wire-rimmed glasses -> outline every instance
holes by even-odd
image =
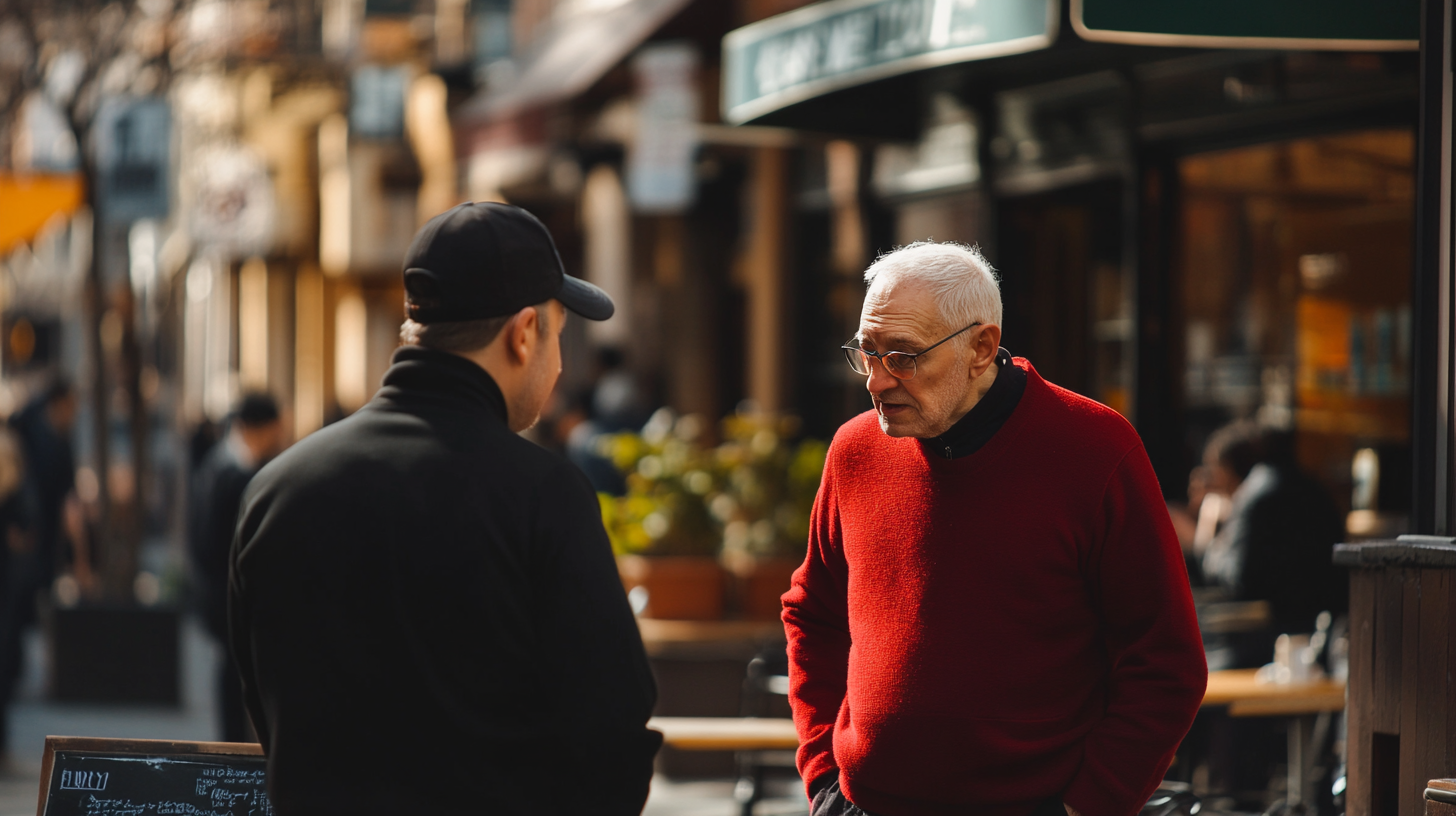
[[[898,379],[909,380],[915,376],[917,358],[966,331],[983,324],[977,321],[935,343],[922,351],[915,353],[898,351],[878,352],[864,349],[856,344],[847,344],[841,347],[850,366],[858,375],[869,376],[871,369],[871,358],[878,358],[888,374]]]

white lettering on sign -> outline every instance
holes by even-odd
[[[1057,0],[825,0],[730,32],[724,41],[724,109],[730,121],[742,122],[813,96],[915,70],[951,63],[1024,52],[1047,47],[1054,40]]]
[[[81,771],[63,770],[61,774],[61,790],[70,790],[101,791],[105,789],[109,779],[109,772]]]

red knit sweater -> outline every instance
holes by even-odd
[[[1206,666],[1183,560],[1155,477],[1136,432],[1114,411],[1042,380],[1024,359],[1015,359],[1028,373],[1027,387],[1014,413],[984,448],[952,461],[925,454],[917,440],[884,436],[872,411],[845,424],[834,438],[814,513],[807,557],[783,600],[789,644],[791,701],[801,741],[798,768],[809,783],[837,769],[843,791],[859,807],[884,816],[971,814],[1022,816],[1055,794],[1086,816],[1126,816],[1137,812],[1160,781],[1203,699]]]

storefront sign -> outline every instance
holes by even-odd
[[[668,213],[681,212],[692,204],[695,192],[694,166],[698,145],[697,132],[698,96],[696,83],[697,53],[690,44],[667,43],[643,47],[634,63],[638,87],[637,101],[638,121],[636,136],[627,160],[627,186],[631,203],[639,212]]]
[[[1260,0],[1071,0],[1071,20],[1078,35],[1087,40],[1148,45],[1223,48],[1354,50],[1417,50],[1420,31],[1420,0],[1283,0],[1273,3]]]
[[[349,116],[352,135],[364,138],[387,140],[403,138],[405,99],[410,78],[408,66],[363,65],[356,69],[351,80],[351,104]]]
[[[165,218],[169,212],[170,188],[169,184],[171,120],[169,103],[161,99],[131,99],[111,98],[104,101],[97,116],[95,131],[100,207],[104,217],[119,224],[147,218]]]
[[[828,0],[733,31],[724,38],[724,118],[733,124],[743,123],[783,107],[839,89],[931,67],[1047,48],[1054,39],[1058,7],[1055,0]]]
[[[228,257],[242,257],[266,254],[273,242],[275,210],[272,182],[262,159],[244,146],[223,145],[199,150],[194,159],[194,168],[189,181],[192,204],[188,209],[190,233],[197,244]]]

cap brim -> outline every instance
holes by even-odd
[[[557,297],[565,307],[585,318],[596,321],[603,321],[612,317],[615,311],[614,303],[607,293],[593,284],[566,274],[560,293]]]

